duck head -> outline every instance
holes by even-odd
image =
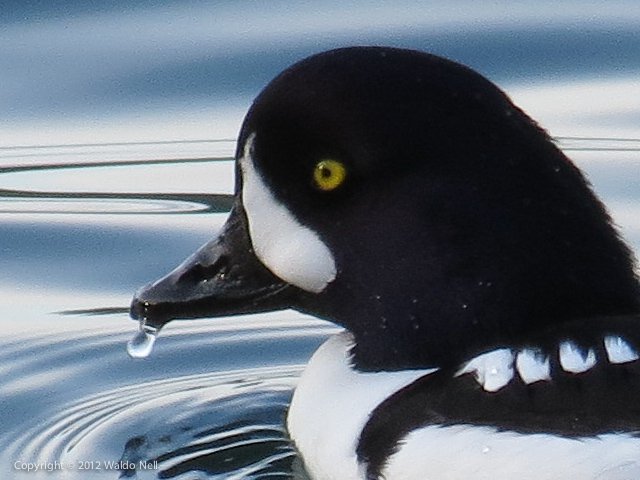
[[[618,236],[607,213],[579,171],[542,130],[495,85],[467,67],[423,52],[379,47],[357,47],[334,50],[307,58],[281,73],[257,97],[245,119],[237,143],[235,204],[221,234],[203,247],[170,274],[136,293],[131,309],[132,316],[160,326],[173,319],[217,316],[292,308],[323,318],[349,329],[354,336],[353,361],[357,369],[373,371],[445,365],[502,342],[511,342],[531,331],[582,316],[621,314],[640,310],[640,296],[630,251]]]

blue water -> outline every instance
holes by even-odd
[[[269,2],[268,8],[254,2],[156,1],[117,1],[3,2],[0,9],[0,362],[0,478],[304,478],[283,426],[285,411],[297,379],[311,353],[336,328],[296,312],[172,323],[164,329],[150,357],[132,360],[125,345],[138,328],[125,312],[134,290],[165,273],[215,234],[229,208],[233,182],[234,139],[247,106],[266,82],[293,61],[326,48],[363,43],[403,46],[428,50],[467,63],[500,84],[527,111],[554,135],[563,149],[586,172],[633,248],[640,252],[640,35],[640,11],[634,2],[511,2],[509,8],[472,2]],[[51,473],[29,473],[23,469],[36,464],[57,468]],[[126,468],[150,460],[149,470]]]

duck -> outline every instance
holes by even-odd
[[[314,352],[295,389],[287,415],[287,429],[310,477],[315,480],[555,480],[560,479],[627,480],[640,478],[640,289],[634,256],[586,178],[549,136],[494,83],[462,64],[426,52],[382,46],[355,46],[326,51],[299,61],[275,77],[254,100],[243,122],[237,142],[234,204],[221,232],[165,277],[137,291],[131,305],[131,316],[159,329],[170,320],[255,313],[291,308],[343,327]]]

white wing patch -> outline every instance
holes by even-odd
[[[523,349],[518,352],[516,360],[516,368],[521,379],[527,384],[534,383],[540,381],[546,381],[551,380],[550,367],[550,363],[549,358],[539,351],[531,349]]]
[[[512,380],[514,373],[513,367],[514,355],[511,349],[499,349],[485,353],[474,358],[463,366],[456,375],[457,376],[467,373],[473,373],[478,383],[488,392],[496,392],[505,386]]]
[[[488,392],[495,392],[506,386],[514,378],[514,362],[517,373],[525,384],[552,380],[550,358],[541,351],[535,348],[524,348],[515,353],[510,349],[504,348],[488,352],[475,357],[464,365],[455,375],[459,376],[466,373],[473,373],[477,382]],[[560,367],[567,372],[578,374],[586,372],[595,366],[599,362],[593,349],[584,350],[572,341],[564,341],[559,344],[558,348]],[[619,336],[609,335],[603,341],[608,361],[612,364],[619,364],[632,362],[640,360],[640,354],[625,340]]]
[[[243,157],[239,160],[243,179],[242,200],[248,221],[250,238],[257,257],[274,274],[283,280],[307,291],[319,293],[335,278],[337,272],[334,258],[330,250],[314,231],[302,225],[284,205],[277,200],[256,169],[252,157],[252,147],[255,134],[251,134],[245,144]]]
[[[596,365],[597,360],[594,352],[591,348],[585,354],[576,344],[570,341],[566,341],[559,344],[559,359],[561,367],[567,372],[576,373],[582,373],[587,371]]]
[[[610,363],[615,364],[619,364],[631,362],[638,360],[640,357],[638,354],[625,340],[618,336],[608,336],[604,338],[605,350]]]

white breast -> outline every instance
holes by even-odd
[[[374,408],[391,394],[435,369],[377,373],[363,373],[352,370],[348,353],[353,343],[352,337],[347,331],[332,337],[317,350],[308,365],[296,389],[290,407],[287,421],[289,432],[303,458],[306,468],[314,480],[359,480],[364,478],[362,468],[357,464],[356,449],[360,434]]]

